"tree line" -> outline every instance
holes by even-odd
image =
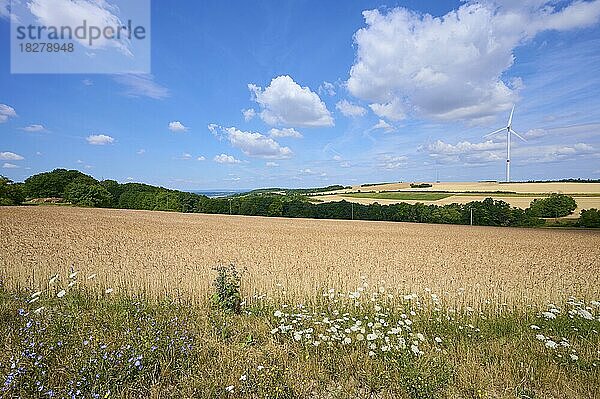
[[[53,171],[31,176],[22,183],[14,183],[5,178],[0,178],[0,205],[17,205],[33,198],[61,198],[77,206],[222,214],[323,219],[345,219],[453,224],[471,224],[471,214],[473,224],[489,226],[543,226],[546,218],[557,218],[571,214],[577,205],[572,197],[560,194],[553,194],[546,198],[534,200],[526,210],[509,206],[507,202],[490,198],[465,204],[432,205],[403,203],[384,205],[376,203],[365,205],[344,201],[321,203],[311,202],[305,193],[313,192],[309,190],[287,190],[284,195],[257,190],[248,194],[222,198],[210,198],[204,195],[174,190],[138,183],[121,184],[113,180],[97,180],[76,170],[57,169]],[[597,209],[583,210],[581,216],[574,225],[585,227],[600,227],[600,213]]]

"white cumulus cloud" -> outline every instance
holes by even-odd
[[[33,124],[22,128],[20,129],[26,132],[42,132],[46,131],[45,127],[43,125],[37,124]]]
[[[405,156],[398,156],[384,155],[380,160],[379,167],[388,170],[393,170],[401,168],[406,166],[408,158]]]
[[[101,27],[109,26],[114,27],[127,25],[118,17],[118,8],[103,0],[31,0],[27,5],[28,9],[37,19],[40,24],[47,26],[69,26],[74,29],[82,24],[82,21],[86,21],[87,25]],[[102,36],[90,45],[89,38],[77,39],[80,44],[88,48],[107,48],[114,47],[124,54],[132,56],[129,40],[125,38],[117,39],[108,39]]]
[[[10,169],[19,168],[19,166],[11,163],[5,162],[2,167],[6,169]]]
[[[280,138],[288,137],[292,138],[303,138],[302,134],[293,128],[283,128],[279,129],[277,128],[272,128],[269,132],[269,137]]]
[[[0,123],[2,123],[6,122],[9,118],[18,116],[17,115],[15,109],[5,104],[0,104]]]
[[[281,125],[293,127],[309,127],[334,126],[334,121],[324,102],[320,98],[317,94],[312,91],[307,87],[302,87],[298,84],[289,76],[283,75],[272,79],[269,86],[264,89],[254,84],[249,84],[248,87],[253,94],[253,98],[261,107],[260,117],[269,125]]]
[[[11,152],[0,152],[0,160],[19,161],[24,159],[24,157],[18,154]]]
[[[518,97],[518,91],[522,84],[520,80],[503,81],[502,75],[513,65],[515,48],[544,30],[566,30],[594,25],[600,17],[600,1],[574,1],[561,8],[555,7],[556,1],[539,0],[526,2],[508,1],[466,2],[458,8],[440,17],[417,13],[404,8],[396,8],[389,11],[371,10],[362,12],[367,26],[356,32],[354,38],[357,48],[356,60],[350,71],[347,87],[353,96],[371,102],[370,107],[378,116],[392,120],[403,119],[408,112],[439,120],[466,120],[475,121],[509,109]]]
[[[393,132],[396,129],[385,120],[381,119],[370,129],[375,130],[382,130],[387,133]]]
[[[221,128],[226,137],[232,146],[238,148],[247,156],[270,159],[281,159],[290,158],[292,154],[291,148],[282,146],[272,138],[267,137],[260,133],[242,131],[233,127]]]
[[[344,115],[348,117],[353,117],[364,116],[368,110],[358,105],[352,103],[344,99],[336,103],[336,108]]]
[[[214,160],[215,162],[223,164],[235,164],[240,163],[242,162],[234,157],[235,156],[225,154],[215,155]]]
[[[246,156],[268,159],[283,159],[290,158],[293,154],[289,147],[282,146],[274,139],[257,132],[249,132],[240,130],[234,127],[230,127],[226,128],[215,124],[209,124],[207,129],[220,140],[226,139],[234,147],[240,149]]]
[[[168,129],[173,132],[184,132],[188,130],[189,130],[189,128],[185,126],[179,121],[173,121],[168,124]]]
[[[450,155],[459,154],[477,151],[486,151],[503,149],[506,144],[495,142],[491,140],[479,143],[472,143],[468,141],[459,142],[455,145],[443,142],[440,139],[426,146],[430,153],[437,154]]]
[[[110,136],[102,134],[98,134],[96,135],[89,135],[86,139],[89,144],[94,145],[104,145],[111,144],[114,142],[114,138]]]
[[[329,82],[325,81],[319,86],[318,91],[319,95],[321,95],[326,94],[330,96],[336,96],[335,85]]]
[[[497,142],[490,140],[478,143],[472,143],[468,141],[464,141],[453,144],[447,143],[441,140],[438,140],[419,149],[425,151],[433,158],[444,163],[455,163],[478,164],[489,162],[497,161],[505,159],[505,143]]]
[[[383,104],[375,103],[368,105],[376,115],[380,117],[385,118],[396,121],[401,120],[407,118],[403,107],[399,99],[394,99],[389,102]]]
[[[254,108],[251,108],[247,109],[242,109],[242,114],[244,118],[245,121],[249,121],[255,117],[256,116],[256,112]]]
[[[585,143],[577,143],[573,144],[545,145],[530,148],[524,148],[515,150],[515,155],[517,158],[521,158],[523,163],[541,163],[563,161],[573,159],[580,157],[598,157],[600,153],[596,148],[589,144]]]

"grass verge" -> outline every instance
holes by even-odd
[[[0,355],[0,397],[121,398],[145,397],[252,398],[562,398],[594,398],[600,385],[598,332],[600,321],[599,302],[584,303],[571,298],[560,307],[551,304],[547,309],[519,309],[489,312],[447,307],[437,296],[427,293],[394,298],[379,290],[368,292],[364,287],[353,293],[345,294],[328,291],[311,307],[258,298],[246,298],[240,314],[222,311],[209,303],[192,306],[167,299],[160,301],[82,289],[39,293],[0,291],[0,334],[3,340]]]

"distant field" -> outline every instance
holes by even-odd
[[[556,182],[540,183],[512,183],[490,182],[443,182],[439,183],[431,183],[433,187],[418,189],[411,188],[409,183],[388,183],[379,185],[369,186],[369,190],[378,191],[393,191],[397,190],[414,191],[431,191],[466,192],[508,192],[538,194],[543,194],[552,192],[570,194],[600,194],[600,183],[573,183],[569,182],[565,183]],[[352,192],[361,189],[361,186],[354,186]]]
[[[551,193],[562,193],[572,195],[578,204],[577,209],[567,218],[578,218],[582,209],[600,208],[600,183],[510,183],[488,182],[445,182],[441,183],[431,183],[432,187],[416,189],[410,187],[410,183],[386,183],[366,186],[354,186],[350,189],[338,190],[325,193],[312,197],[321,202],[328,202],[344,200],[367,205],[377,202],[383,205],[388,205],[401,202],[412,203],[421,202],[427,205],[443,205],[455,203],[463,204],[473,201],[480,201],[489,197],[507,202],[512,206],[523,209],[527,208],[534,199],[544,197]]]
[[[551,193],[536,193],[514,192],[503,192],[481,191],[479,192],[468,191],[464,192],[446,192],[452,195],[463,196],[472,196],[476,195],[483,196],[491,196],[514,197],[524,197],[541,198],[546,197]],[[600,197],[600,193],[569,193],[568,195],[579,197],[588,197],[592,198],[596,197]]]
[[[344,200],[361,204],[368,205],[376,202],[383,205],[388,205],[403,202],[413,204],[419,202],[429,205],[443,205],[456,203],[463,204],[474,201],[481,201],[489,197],[509,203],[511,206],[523,209],[527,208],[534,199],[544,197],[541,195],[530,196],[518,195],[511,195],[491,193],[482,193],[478,194],[466,193],[461,193],[451,194],[444,198],[437,200],[413,199],[383,198],[379,197],[375,198],[369,197],[359,197],[349,194],[340,194],[316,196],[311,198],[324,202],[340,201]],[[574,213],[566,218],[578,218],[581,210],[593,208],[600,209],[600,197],[586,195],[581,197],[574,195],[576,201],[578,206]]]
[[[430,201],[434,201],[446,198],[451,196],[454,194],[446,193],[438,193],[416,192],[368,192],[364,193],[356,193],[342,194],[343,197],[364,198],[382,199],[401,200]]]

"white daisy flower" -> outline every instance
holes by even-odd
[[[552,349],[556,349],[557,345],[557,343],[551,340],[547,340],[545,343],[545,346],[548,348]]]

